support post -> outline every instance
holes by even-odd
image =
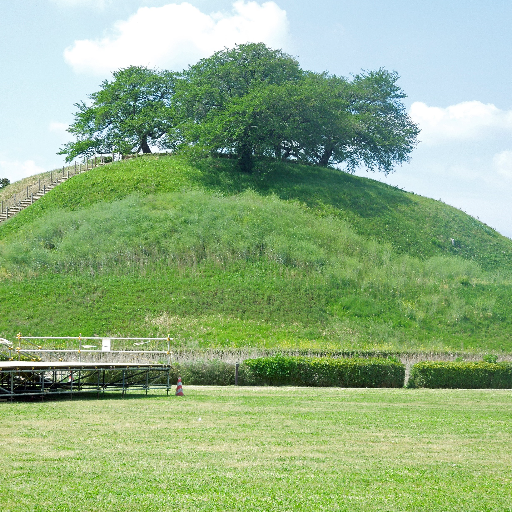
[[[235,366],[235,385],[238,385],[239,367],[239,363],[237,362]]]

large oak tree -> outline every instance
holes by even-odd
[[[151,153],[150,145],[164,148],[169,146],[168,133],[171,128],[171,104],[174,91],[174,74],[168,71],[156,71],[144,67],[133,66],[113,72],[113,80],[102,82],[100,90],[89,96],[90,103],[81,102],[74,105],[78,108],[73,124],[68,128],[68,132],[75,136],[76,140],[65,145],[58,154],[66,154],[66,161],[70,161],[79,156],[89,156],[114,152],[125,154],[135,152]]]
[[[80,103],[69,131],[78,139],[60,149],[70,162],[75,156],[113,152],[150,152],[150,145],[173,149],[193,146],[202,148],[209,153],[237,158],[243,171],[251,172],[255,157],[266,157],[322,165],[342,165],[350,172],[360,165],[389,174],[397,164],[407,161],[416,144],[419,130],[407,114],[403,101],[405,94],[397,84],[398,74],[384,69],[361,73],[349,79],[328,74],[302,71],[296,59],[279,50],[273,50],[261,43],[251,43],[220,51],[177,74],[140,67],[132,67],[115,72],[113,81],[103,81],[101,90],[90,96],[91,104]]]
[[[347,170],[352,171],[360,165],[389,174],[395,165],[406,161],[417,142],[418,128],[407,115],[403,102],[405,95],[397,84],[398,74],[383,69],[359,74],[350,80],[325,73],[319,74],[302,71],[293,58],[260,45],[241,45],[231,50],[226,50],[201,61],[184,73],[177,86],[177,110],[181,120],[176,129],[184,144],[198,144],[213,152],[232,155],[239,159],[242,170],[250,171],[254,157],[269,156],[283,160],[290,159],[321,165],[344,164]]]

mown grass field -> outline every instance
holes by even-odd
[[[512,241],[460,211],[438,202],[332,169],[261,161],[253,174],[240,173],[233,162],[226,159],[198,159],[182,156],[149,156],[100,167],[74,177],[13,218],[0,225],[0,336],[13,339],[19,331],[25,336],[172,336],[182,348],[227,348],[250,347],[296,349],[429,351],[463,351],[512,353]]]
[[[147,396],[109,394],[107,399],[86,399],[23,403],[0,403],[0,510],[5,511],[112,511],[213,510],[382,511],[476,512],[512,510],[512,396],[509,391],[348,389],[209,387],[194,387],[185,385],[185,398],[152,393]]]

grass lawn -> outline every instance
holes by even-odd
[[[185,385],[185,398],[151,392],[149,396],[109,394],[103,399],[87,398],[41,402],[0,403],[0,511],[108,511],[227,510],[460,511],[512,511],[512,393],[508,390],[445,390],[194,387]]]

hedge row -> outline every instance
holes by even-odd
[[[238,385],[269,385],[276,386],[283,385],[306,386],[342,387],[403,387],[405,375],[405,366],[399,362],[384,358],[364,359],[344,359],[283,356],[276,356],[264,358],[248,359],[239,365]],[[184,385],[235,385],[235,364],[216,360],[178,363],[173,363],[171,367],[170,381],[173,385],[180,375]],[[167,377],[163,375],[158,378],[163,380]]]
[[[477,389],[487,388],[500,389],[508,389],[512,388],[512,364],[508,363],[468,362],[446,362],[425,361],[416,364],[412,367],[408,383],[408,388],[432,388]]]
[[[347,359],[339,358],[323,358],[275,356],[266,358],[248,359],[244,361],[240,367],[240,383],[251,385],[266,385],[277,386],[281,385],[337,387],[354,387],[358,388],[367,387],[404,387],[405,369],[403,364],[397,361],[381,358],[364,359],[360,358]]]

